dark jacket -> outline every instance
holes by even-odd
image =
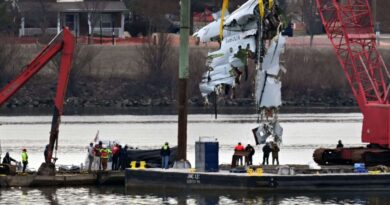
[[[160,154],[162,156],[169,156],[170,154],[170,149],[168,145],[164,145],[161,149]]]
[[[119,158],[122,159],[126,159],[127,157],[127,147],[123,148],[122,148],[119,153]]]
[[[44,152],[44,156],[46,164],[47,163],[49,163],[48,158],[48,153],[49,145],[46,145]]]
[[[249,152],[249,155],[252,156],[255,154],[255,149],[251,146],[250,145],[246,147],[245,150],[245,151]]]
[[[270,152],[272,151],[270,146],[267,144],[263,147],[263,149],[262,150],[264,154],[264,155],[269,156]]]
[[[5,164],[11,164],[11,161],[16,162],[18,162],[16,160],[10,157],[8,151],[3,159],[2,163]]]
[[[278,154],[280,150],[279,146],[276,144],[275,143],[272,147],[272,155],[274,158],[279,156],[278,155]]]

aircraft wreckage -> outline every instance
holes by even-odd
[[[259,126],[253,130],[257,144],[264,144],[269,137],[277,143],[281,143],[282,139],[283,130],[278,121],[278,112],[282,103],[281,98],[281,75],[286,72],[285,68],[280,65],[280,55],[283,53],[285,45],[285,39],[281,34],[282,24],[281,20],[282,16],[282,12],[277,3],[271,0],[249,0],[231,14],[225,14],[228,4],[228,0],[224,0],[222,10],[219,16],[215,15],[216,20],[207,25],[194,34],[203,43],[214,41],[220,42],[220,49],[212,52],[208,53],[206,65],[208,70],[203,74],[199,87],[206,103],[208,103],[208,97],[212,94],[218,96],[231,94],[232,99],[235,97],[236,88],[240,81],[243,73],[245,73],[245,80],[248,80],[248,60],[253,60],[255,64],[256,75],[251,77],[255,80],[255,90],[254,95],[259,116]],[[269,41],[269,46],[265,46],[267,41]]]

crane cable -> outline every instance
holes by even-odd
[[[229,4],[229,0],[223,0],[222,8],[221,13],[220,31],[219,36],[220,41],[222,41],[223,37],[223,28],[224,22],[225,12],[227,9]]]
[[[265,11],[264,12],[264,7],[263,0],[258,0],[259,9],[259,13],[262,20],[263,19]]]
[[[229,5],[229,0],[223,0],[222,8],[221,13],[221,18],[220,27],[219,38],[222,42],[223,36],[223,31],[224,21],[225,13]],[[263,19],[265,12],[264,4],[263,0],[258,0],[259,9],[259,13],[261,17],[261,19]],[[273,0],[269,0],[269,5],[268,3],[269,9],[270,10],[271,10],[273,5]]]

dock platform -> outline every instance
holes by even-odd
[[[311,191],[330,190],[334,191],[341,190],[390,190],[390,173],[373,174],[363,173],[343,173],[321,174],[302,174],[290,175],[264,174],[260,176],[256,175],[249,175],[246,173],[231,173],[227,171],[213,172],[192,172],[188,170],[170,169],[166,170],[160,169],[126,169],[125,184],[127,189],[136,188],[173,188],[191,190],[241,190],[245,191],[256,190],[273,191],[277,190],[284,191]]]
[[[0,188],[11,187],[33,187],[54,186],[58,187],[63,186],[75,186],[98,185],[113,185],[111,184],[120,185],[124,185],[124,176],[125,176],[124,172],[117,171],[113,172],[108,172],[81,173],[65,174],[58,174],[55,176],[44,176],[33,174],[22,175],[8,176],[0,176]]]

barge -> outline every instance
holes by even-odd
[[[260,175],[244,173],[232,173],[228,171],[210,172],[194,172],[190,170],[170,169],[166,170],[162,169],[127,169],[125,175],[125,185],[128,190],[140,188],[172,189],[189,190],[214,190],[269,191],[345,191],[349,190],[354,191],[376,190],[385,191],[390,191],[390,173],[330,173],[282,175],[278,174],[269,174],[265,173]]]

